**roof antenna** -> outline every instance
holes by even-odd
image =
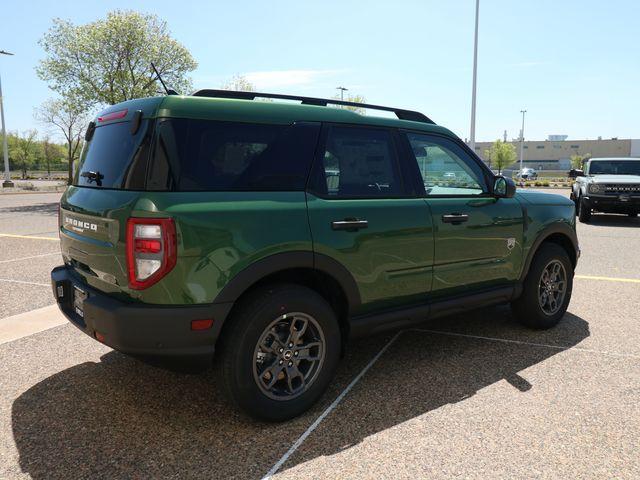
[[[151,65],[157,77],[160,81],[162,85],[165,90],[167,95],[179,95],[176,91],[172,89],[168,89],[160,74],[156,68],[153,62],[151,62]]]

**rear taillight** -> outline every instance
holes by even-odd
[[[127,222],[126,250],[128,271],[129,287],[138,290],[147,288],[154,284],[172,270],[176,263],[177,253],[175,224],[172,218],[129,218]]]

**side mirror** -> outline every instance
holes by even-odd
[[[511,198],[515,195],[516,187],[514,182],[512,179],[501,176],[496,176],[494,182],[493,190],[493,194],[497,197],[504,198]]]
[[[571,169],[568,175],[569,178],[574,178],[585,176],[583,170],[577,169]]]

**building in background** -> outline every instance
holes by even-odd
[[[584,155],[588,154],[592,157],[640,157],[640,139],[622,139],[568,140],[566,135],[549,135],[547,140],[539,141],[524,141],[524,155],[523,166],[539,170],[568,171],[571,167],[570,159],[573,154]],[[493,142],[476,142],[475,151],[484,161],[488,163],[485,153],[490,147]],[[519,153],[519,140],[514,138],[511,142]],[[517,170],[519,166],[517,161],[515,165],[508,166],[508,170]]]

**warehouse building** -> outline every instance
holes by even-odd
[[[524,167],[529,167],[538,170],[567,170],[571,168],[570,157],[575,154],[588,155],[592,157],[640,157],[640,139],[623,139],[569,140],[566,135],[549,135],[548,139],[543,141],[524,141],[523,160]],[[494,142],[476,142],[475,152],[487,163],[487,157],[486,152]],[[516,149],[519,160],[520,144],[518,140],[510,141]],[[518,168],[515,164],[512,168]]]

